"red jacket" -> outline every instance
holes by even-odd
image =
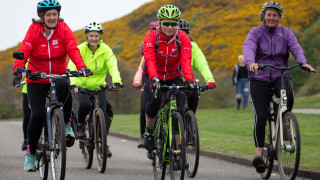
[[[25,37],[18,51],[23,51],[26,59],[27,59],[37,67],[39,68],[39,73],[44,72],[48,74],[64,74],[65,69],[67,69],[67,63],[66,59],[68,55],[72,61],[76,64],[77,69],[86,68],[86,66],[79,51],[75,37],[73,33],[66,23],[62,22],[58,22],[58,24],[49,40],[45,37],[44,32],[44,28],[43,24],[32,24],[29,28]],[[24,60],[15,60],[13,69],[24,68],[26,61]],[[27,78],[27,83],[37,83],[41,84],[45,83],[49,83],[49,79],[41,79],[34,81]],[[32,69],[32,72],[38,72],[29,62],[28,69]]]
[[[158,52],[155,52],[156,48],[155,49],[156,43],[156,38],[155,31],[150,31],[144,39],[143,48],[143,52],[150,79],[156,77],[163,81],[172,79],[180,75],[177,70],[179,65],[181,64],[183,74],[186,82],[194,79],[191,66],[191,56],[192,58],[191,49],[191,43],[189,38],[187,34],[180,30],[180,38],[181,44],[180,53],[176,50],[172,56],[166,58],[166,55],[171,55],[174,49],[177,49],[175,44],[175,40],[169,41],[173,38],[174,40],[178,34],[177,32],[174,36],[169,37],[163,34],[159,28],[157,31],[159,39],[158,40]],[[167,46],[166,42],[170,42]]]

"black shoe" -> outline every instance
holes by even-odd
[[[253,160],[253,165],[256,169],[257,173],[264,173],[266,168],[266,166],[263,159],[260,156],[256,155]]]
[[[145,133],[144,138],[144,145],[145,149],[149,150],[153,150],[155,149],[155,145],[154,136],[150,133]]]
[[[67,135],[66,138],[66,146],[68,147],[72,147],[74,145],[75,141],[75,137],[73,137],[69,135]]]
[[[112,154],[110,150],[109,144],[107,147],[107,154],[106,152],[107,158],[111,158]]]
[[[81,123],[78,124],[78,129],[77,134],[78,138],[82,138],[85,137],[85,125]]]
[[[27,140],[25,139],[22,145],[22,151],[26,151],[27,149],[28,143],[27,145]]]
[[[146,153],[148,158],[152,160],[155,159],[155,154],[152,150],[148,150],[147,153]]]
[[[138,143],[138,148],[144,148],[144,139],[145,138],[141,137]]]

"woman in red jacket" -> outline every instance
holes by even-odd
[[[63,22],[63,19],[59,18],[61,7],[60,3],[55,0],[41,0],[37,6],[37,12],[40,20],[33,20],[33,24],[29,28],[27,33],[18,51],[23,51],[26,59],[27,59],[39,69],[39,72],[44,72],[48,74],[64,74],[65,69],[67,69],[67,64],[66,57],[68,55],[80,71],[86,73],[90,72],[85,65],[78,49],[76,40],[73,33],[70,29],[67,24]],[[46,116],[46,110],[45,106],[46,100],[46,96],[50,87],[49,79],[45,79],[33,80],[27,79],[27,93],[31,109],[31,118],[28,129],[28,143],[29,147],[25,156],[24,169],[28,171],[36,171],[35,163],[36,156],[35,158],[37,143],[39,139]],[[57,94],[59,102],[64,102],[64,114],[66,135],[69,138],[74,138],[74,134],[71,127],[66,123],[70,118],[72,103],[69,81],[66,78],[57,80],[56,85]],[[26,61],[16,60],[14,64],[14,70],[19,74],[23,74]],[[38,71],[29,62],[28,69],[32,70],[33,73]]]
[[[156,83],[159,79],[161,84],[171,85],[174,84],[178,86],[180,85],[184,85],[184,83],[180,76],[178,66],[181,65],[183,74],[185,79],[185,82],[190,84],[193,80],[193,75],[191,65],[191,43],[188,35],[178,28],[178,21],[181,17],[181,13],[179,9],[172,5],[165,5],[159,9],[157,15],[160,25],[159,29],[152,31],[150,31],[144,39],[143,46],[143,54],[145,59],[145,63],[148,70],[149,78],[151,79],[151,83]],[[158,110],[160,108],[161,98],[160,94],[155,98],[152,97],[152,93],[150,89],[150,84],[145,84],[144,89],[150,100],[147,104],[146,109],[146,124],[145,143],[145,147],[147,150],[151,150],[155,148],[153,133],[154,129],[154,125]],[[181,93],[177,95],[177,105],[182,116],[184,117],[184,111],[185,95]]]

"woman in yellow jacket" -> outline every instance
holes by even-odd
[[[101,84],[102,85],[106,84],[106,77],[108,70],[111,76],[114,88],[118,88],[122,84],[119,69],[118,71],[117,59],[113,53],[111,48],[102,41],[101,36],[103,33],[103,27],[99,23],[93,22],[85,27],[85,32],[87,39],[87,41],[77,46],[87,67],[90,68],[93,73],[93,76],[76,78],[70,78],[71,80],[70,84],[91,89],[99,89]],[[78,135],[83,137],[84,133],[83,125],[84,126],[85,119],[91,108],[91,104],[87,95],[79,93],[77,88],[75,88],[74,91],[79,104],[78,113],[78,123],[79,130]],[[106,111],[108,106],[108,112],[111,112],[111,107],[106,98],[106,92],[102,92],[98,94],[99,96],[99,103],[100,107],[103,111],[106,117],[111,115]],[[68,67],[71,70],[77,70],[73,62],[69,62]],[[108,122],[107,121],[108,126],[107,133],[108,134],[111,123],[112,118],[105,118]],[[108,147],[107,155],[108,157],[112,155]]]

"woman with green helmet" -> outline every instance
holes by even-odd
[[[190,40],[187,34],[178,28],[178,22],[181,17],[181,12],[176,6],[170,5],[165,5],[159,9],[157,15],[160,25],[157,30],[149,32],[144,39],[143,46],[143,54],[145,59],[145,63],[151,83],[146,83],[144,86],[144,90],[149,100],[146,106],[146,122],[145,141],[144,145],[147,150],[153,150],[155,147],[154,136],[153,138],[154,125],[158,110],[159,110],[162,97],[159,90],[156,98],[153,97],[150,87],[157,82],[163,85],[170,85],[174,84],[178,86],[184,85],[184,83],[180,76],[178,68],[181,64],[183,74],[185,79],[185,82],[189,84],[193,82],[193,75],[191,65],[191,45]],[[177,104],[180,114],[184,117],[184,109],[185,95],[180,93],[177,96]],[[180,48],[176,46],[180,43]]]

